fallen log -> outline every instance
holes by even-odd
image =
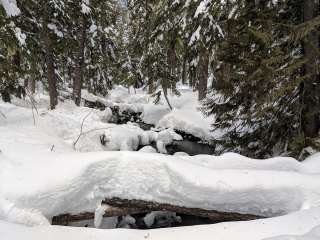
[[[131,200],[116,198],[106,199],[101,203],[109,206],[105,211],[104,217],[117,217],[136,214],[140,214],[147,213],[155,211],[161,211],[174,212],[180,214],[193,216],[205,218],[210,219],[214,223],[233,221],[246,221],[260,219],[265,217],[249,214],[245,214],[230,212],[222,212],[214,210],[209,210],[197,208],[190,208],[161,203],[151,202],[139,200]],[[85,213],[75,214],[77,215],[65,214],[53,217],[52,221],[52,225],[67,225],[72,222],[76,222],[86,220],[90,220],[94,219],[94,213],[86,212]]]
[[[265,217],[249,214],[245,214],[230,212],[221,212],[214,210],[209,210],[197,208],[190,208],[178,206],[167,204],[158,203],[139,200],[129,200],[117,198],[113,198],[111,199],[105,199],[102,203],[115,207],[128,209],[132,208],[144,210],[141,212],[163,211],[174,212],[180,214],[195,216],[200,217],[207,218],[213,221],[219,222],[236,221],[246,221],[260,219]]]
[[[66,226],[71,222],[75,222],[94,219],[95,215],[94,213],[90,212],[83,212],[85,213],[75,214],[76,215],[68,214],[63,214],[58,216],[54,216],[52,219],[52,225],[59,225]],[[135,208],[131,207],[132,208],[127,208],[123,207],[121,208],[110,206],[108,206],[108,207],[105,211],[104,217],[117,217],[130,215],[135,214],[143,213],[147,213],[147,211],[145,212],[139,208]]]

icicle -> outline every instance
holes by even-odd
[[[96,228],[100,228],[102,223],[103,217],[105,213],[105,212],[109,207],[109,206],[104,204],[104,205],[99,204],[101,205],[97,207],[95,211],[94,222],[95,229]]]

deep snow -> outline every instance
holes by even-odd
[[[171,141],[179,138],[171,129],[160,132],[144,131],[133,124],[119,126],[107,123],[111,111],[102,112],[82,107],[78,108],[69,102],[61,103],[55,111],[47,111],[47,98],[39,95],[39,115],[35,114],[36,126],[33,119],[32,113],[26,102],[15,99],[15,105],[0,103],[0,110],[6,117],[0,117],[0,240],[35,239],[145,239],[212,239],[212,235],[219,240],[247,239],[257,240],[280,236],[280,240],[295,239],[318,239],[320,220],[320,155],[316,154],[302,163],[290,158],[275,158],[263,161],[251,159],[232,153],[225,154],[219,157],[202,155],[191,157],[181,153],[171,156],[156,153],[149,145],[138,152],[109,152],[105,150],[136,150],[136,145],[148,145],[151,140],[157,142],[158,150]],[[99,226],[101,222],[99,204],[105,197],[120,197],[130,199],[137,199],[224,211],[232,211],[274,217],[269,219],[237,223],[225,223],[214,225],[146,231],[122,230],[105,230],[59,227],[49,226],[52,216],[64,213],[79,213],[85,211],[97,212],[95,224]],[[197,115],[194,120],[181,112],[186,112],[190,108],[190,115],[196,108],[191,92],[186,91],[189,101],[172,101],[177,110],[159,117],[158,127],[164,127],[159,122],[166,122],[174,116],[178,120],[166,127],[178,128],[185,125],[191,131],[196,130],[202,137],[206,137],[195,123],[200,121],[202,130],[209,127],[209,120]],[[120,88],[109,95],[110,104],[122,104],[123,108],[130,106],[129,100],[143,103],[136,108],[147,109],[152,113],[157,108],[167,108],[164,104],[153,108],[146,95],[129,94]],[[83,119],[88,116],[82,127],[85,133],[74,147]],[[106,136],[106,146],[102,146],[99,137],[102,133]],[[299,235],[296,237],[288,237],[279,235]],[[143,111],[144,116],[148,116],[147,111]],[[273,216],[286,215],[281,217]]]

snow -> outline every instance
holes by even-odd
[[[188,87],[180,84],[177,88],[181,93],[180,97],[172,95],[168,96],[170,102],[174,109],[171,112],[166,102],[162,99],[158,105],[153,104],[154,99],[150,96],[144,93],[141,89],[137,89],[135,94],[131,88],[129,93],[128,89],[120,86],[118,86],[108,94],[107,100],[95,97],[85,92],[84,98],[93,101],[100,101],[107,104],[110,107],[118,106],[120,111],[134,112],[138,112],[142,113],[142,119],[144,123],[155,125],[158,128],[170,128],[191,134],[205,141],[214,138],[218,138],[223,134],[219,131],[211,132],[211,125],[214,121],[214,117],[204,117],[202,113],[198,109],[200,106],[198,99],[197,93]]]
[[[144,218],[144,222],[146,225],[146,226],[150,227],[155,224],[159,225],[160,227],[163,223],[164,224],[168,225],[175,222],[181,222],[181,218],[174,213],[162,211],[157,211],[147,214]]]
[[[13,147],[11,144],[14,138],[18,140],[28,138],[30,134],[34,138],[28,141],[34,141],[43,147],[45,152],[52,150],[56,152],[70,152],[70,151],[81,133],[81,135],[75,147],[76,150],[81,152],[100,151],[113,151],[124,150],[135,151],[140,146],[148,145],[152,142],[158,142],[162,150],[166,145],[171,144],[173,140],[181,140],[181,137],[174,133],[173,130],[162,130],[158,132],[144,130],[132,123],[121,125],[109,124],[108,121],[112,116],[112,111],[108,108],[103,111],[90,109],[85,107],[76,107],[71,101],[66,101],[60,104],[56,110],[50,111],[44,108],[39,108],[39,115],[35,115],[36,126],[33,126],[32,110],[22,107],[17,107],[7,104],[0,104],[0,111],[7,115],[7,119],[0,118],[0,123],[4,124],[0,128],[3,133],[2,135],[9,148]],[[33,148],[34,144],[29,144],[30,146],[23,144],[23,148]],[[101,143],[101,136],[105,142],[104,147]],[[16,127],[20,129],[20,132],[15,131]],[[39,148],[35,145],[35,150]],[[12,149],[13,153],[16,150]]]
[[[103,216],[105,212],[108,208],[110,206],[106,205],[100,205],[100,207],[99,205],[95,211],[94,220],[94,224],[95,228],[100,228],[102,224],[103,220]]]
[[[293,236],[293,235],[274,237],[265,240],[316,240],[320,239],[320,226],[319,226],[317,227],[316,227],[311,231],[306,234],[298,236]]]
[[[146,146],[142,148],[138,151],[140,152],[151,153],[157,153],[157,150],[154,148],[150,146]]]
[[[89,6],[90,4],[90,0],[82,0],[81,7],[82,8],[81,11],[83,14],[88,14],[92,11],[91,10]]]
[[[162,240],[176,240],[177,238],[187,240],[201,239],[202,240],[210,240],[214,237],[215,240],[233,240],[237,239],[256,240],[266,240],[276,236],[293,235],[303,235],[307,234],[305,238],[299,237],[281,237],[271,239],[273,240],[312,240],[317,239],[320,219],[320,208],[297,212],[289,215],[275,218],[246,222],[225,223],[210,225],[187,227],[164,229],[160,229],[141,231],[123,229],[119,230],[107,230],[83,228],[78,228],[51,226],[39,226],[30,228],[25,226],[5,222],[0,220],[0,232],[1,240],[40,240],[44,239],[51,240],[55,239],[68,240],[72,239],[85,240],[91,239],[98,240],[102,240],[106,239],[113,240],[139,240],[143,239]]]
[[[4,8],[7,15],[8,16],[10,17],[19,15],[20,14],[20,10],[17,6],[16,0],[0,0],[0,6],[1,4]]]
[[[316,153],[302,163],[292,158],[278,157],[266,160],[251,159],[234,153],[228,153],[221,156],[200,155],[191,157],[184,153],[177,153],[173,156],[156,153],[165,151],[164,146],[182,137],[174,133],[173,129],[186,130],[202,138],[208,138],[212,136],[204,129],[208,129],[212,120],[203,118],[196,110],[198,106],[192,91],[185,89],[181,98],[169,97],[174,107],[173,112],[164,112],[156,124],[157,130],[145,131],[132,123],[117,125],[108,123],[111,112],[109,108],[104,111],[94,110],[84,107],[77,107],[69,101],[61,102],[55,111],[47,111],[47,96],[37,96],[39,114],[35,116],[35,125],[30,107],[27,102],[14,99],[15,105],[0,102],[0,110],[7,118],[0,116],[0,240],[77,239],[172,239],[204,239],[231,240],[236,239],[257,240],[270,238],[278,240],[295,239],[300,240],[319,239],[320,211],[320,154]],[[51,218],[56,215],[68,213],[95,212],[95,220],[91,225],[103,228],[115,228],[118,222],[116,218],[102,218],[102,213],[107,206],[100,206],[103,199],[114,197],[152,201],[194,208],[261,215],[272,218],[254,221],[145,231],[125,230],[106,230],[50,226]],[[124,108],[144,111],[155,112],[155,108],[167,108],[164,102],[154,108],[148,96],[138,91],[137,94],[128,94],[127,89],[121,88],[109,95],[108,101],[112,104],[119,104]],[[162,213],[156,212],[148,215],[145,219],[147,225],[152,225]],[[135,222],[129,215],[122,219],[119,225],[129,228]],[[74,147],[75,142],[80,132],[81,124],[85,133]],[[135,150],[145,145],[139,152],[119,151],[112,150]],[[101,145],[100,138],[105,135],[105,146]],[[152,142],[158,146],[157,150],[148,145]],[[179,216],[171,216],[175,219]]]
[[[69,212],[74,213],[88,211],[94,212],[98,203],[105,198],[117,197],[127,199],[139,199],[149,201],[154,201],[189,207],[199,207],[207,209],[253,214],[272,217],[300,210],[320,206],[320,175],[311,174],[300,164],[297,168],[297,162],[281,158],[271,159],[272,165],[267,165],[257,160],[242,160],[242,156],[232,155],[233,160],[237,160],[239,166],[232,166],[218,157],[208,156],[194,157],[180,157],[138,152],[107,152],[56,154],[34,155],[32,160],[21,156],[16,159],[8,158],[4,150],[0,157],[2,171],[0,178],[1,185],[0,196],[6,200],[1,203],[0,218],[10,221],[22,223],[24,219],[19,218],[20,214],[11,215],[12,211],[26,213],[36,222],[40,219],[39,224],[44,224],[42,219]],[[276,166],[283,164],[291,171],[286,171]],[[215,161],[219,163],[217,167],[207,164]],[[33,171],[38,171],[36,176]]]

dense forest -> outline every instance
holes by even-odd
[[[320,94],[318,61],[319,53],[319,37],[318,31],[320,23],[318,2],[312,0],[298,1],[294,0],[222,1],[135,0],[119,2],[115,0],[101,1],[90,0],[74,1],[51,0],[44,4],[31,0],[21,0],[17,2],[18,12],[0,7],[1,71],[0,92],[4,101],[10,101],[10,93],[19,94],[19,86],[25,88],[29,94],[34,93],[36,84],[41,81],[50,94],[50,108],[54,109],[63,90],[68,87],[73,89],[72,97],[79,106],[83,87],[95,94],[106,95],[115,84],[147,88],[150,94],[166,97],[169,91],[179,94],[176,88],[177,81],[188,84],[199,92],[199,100],[203,100],[203,114],[217,116],[212,128],[226,129],[224,137],[217,140],[224,150],[236,150],[260,157],[271,152],[276,147],[282,151],[291,151],[296,157],[306,145],[318,148],[319,144],[315,139],[318,135],[320,126],[319,115],[319,98]]]
[[[44,240],[48,239],[75,240],[163,240],[212,240],[315,240],[320,238],[320,0],[38,0],[0,0],[0,240]]]

